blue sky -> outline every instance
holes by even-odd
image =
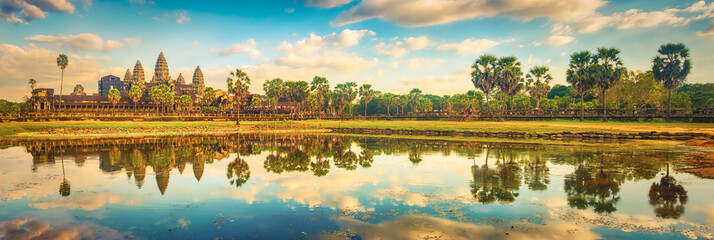
[[[549,66],[555,79],[551,84],[565,84],[564,74],[570,53],[582,50],[594,50],[601,45],[620,48],[625,66],[632,70],[647,70],[659,45],[670,42],[683,42],[690,48],[694,67],[688,83],[712,82],[714,59],[714,4],[710,1],[651,1],[553,0],[527,1],[415,0],[411,1],[389,0],[193,1],[128,0],[106,1],[77,0],[0,0],[0,98],[18,100],[29,93],[27,78],[37,79],[39,87],[59,88],[59,71],[54,62],[58,53],[67,53],[71,61],[65,72],[65,88],[68,92],[77,84],[82,84],[88,93],[96,93],[98,78],[110,74],[121,76],[140,59],[150,80],[158,53],[164,52],[173,79],[181,72],[188,80],[197,64],[202,67],[208,87],[225,88],[225,79],[232,68],[242,68],[252,79],[251,91],[261,93],[263,81],[277,77],[287,80],[309,80],[316,75],[326,76],[333,85],[348,81],[373,84],[377,90],[404,93],[415,87],[434,94],[454,94],[473,89],[468,73],[470,64],[481,54],[514,55],[523,63],[525,70],[537,65]]]

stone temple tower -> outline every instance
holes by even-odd
[[[197,67],[194,72],[192,82],[193,86],[196,90],[197,94],[200,95],[202,94],[205,88],[204,82],[204,78],[200,66],[197,66]]]
[[[141,88],[142,90],[146,87],[144,86],[145,82],[145,76],[142,65],[141,64],[139,60],[137,60],[133,72],[132,81],[133,79],[133,86],[137,86]]]
[[[123,80],[124,84],[124,90],[126,90],[126,93],[133,85],[133,76],[130,69],[127,69]]]
[[[161,52],[158,58],[155,66],[154,75],[151,82],[153,83],[170,84],[171,80],[167,63],[165,58],[163,54],[163,52]]]
[[[182,73],[179,73],[179,75],[176,80],[176,84],[179,85],[184,85],[185,83],[184,76],[183,78]]]

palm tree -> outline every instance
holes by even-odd
[[[521,63],[517,59],[515,56],[510,56],[506,57],[502,57],[498,60],[497,67],[497,79],[498,77],[497,85],[506,95],[510,97],[510,109],[513,110],[513,96],[517,94],[521,89],[523,85],[519,83],[523,80],[522,79]],[[502,119],[502,112],[501,117]],[[505,106],[505,100],[504,103]]]
[[[367,116],[367,104],[373,99],[375,91],[372,88],[371,90],[372,85],[370,84],[363,84],[359,89],[359,95],[361,96],[363,103],[364,101],[365,107],[364,106],[365,115],[363,116]]]
[[[57,66],[60,67],[61,71],[61,83],[59,101],[59,108],[61,112],[62,102],[63,82],[63,73],[66,68],[68,64],[68,59],[67,55],[63,54],[59,54],[58,58],[57,59]]]
[[[419,101],[421,97],[422,92],[421,90],[417,88],[413,88],[409,93],[408,95],[409,101],[411,104],[412,108],[412,112],[413,112],[417,111],[416,106]]]
[[[117,89],[113,88],[109,90],[108,99],[111,103],[113,106],[113,108],[115,108],[121,97],[121,93]]]
[[[136,105],[140,100],[142,95],[142,91],[140,87],[136,86],[132,86],[129,90],[129,92],[128,94],[131,100],[134,104],[134,108],[136,112]]]
[[[529,72],[526,76],[526,88],[529,93],[532,97],[536,98],[536,109],[539,109],[539,104],[542,98],[546,96],[550,90],[550,86],[548,85],[553,78],[550,74],[548,66],[534,66]]]
[[[569,68],[566,73],[566,81],[572,85],[576,93],[580,95],[581,101],[580,121],[583,122],[584,120],[584,94],[592,88],[594,84],[593,78],[591,76],[590,72],[592,69],[590,68],[592,57],[591,53],[588,51],[582,51],[571,54],[571,59],[569,64]]]
[[[386,106],[388,111],[387,112],[388,115],[391,115],[390,111],[390,107],[396,105],[397,97],[397,96],[391,93],[386,93],[383,95],[384,103]]]
[[[330,87],[327,79],[323,77],[317,76],[315,76],[312,81],[310,85],[311,85],[310,89],[311,91],[315,91],[316,96],[319,102],[322,104],[323,108],[323,113],[327,110],[328,100],[328,96],[330,91]]]
[[[486,54],[480,56],[471,66],[472,71],[471,76],[471,80],[475,88],[481,90],[485,94],[486,98],[486,106],[493,121],[495,119],[489,105],[489,93],[497,87],[497,77],[495,72],[497,61],[497,59],[494,55]]]
[[[686,78],[690,72],[692,63],[689,57],[689,49],[682,43],[669,43],[661,46],[658,51],[658,55],[653,60],[653,64],[652,69],[654,77],[657,81],[663,84],[668,90],[668,103],[666,121],[671,122],[671,94],[672,90],[678,87],[687,80]]]
[[[34,91],[34,89],[36,85],[37,81],[34,79],[29,79],[29,81],[28,82],[30,86],[32,91]]]
[[[621,65],[623,64],[619,56],[620,50],[616,48],[599,47],[593,59],[595,66],[594,65],[592,74],[593,74],[595,82],[601,91],[603,114],[603,121],[607,123],[607,105],[605,101],[605,91],[614,85],[622,76],[626,74],[626,69]]]
[[[250,79],[246,73],[239,69],[234,70],[236,71],[231,71],[230,75],[227,79],[227,85],[228,91],[234,95],[235,99],[235,104],[237,105],[236,110],[238,114],[236,122],[236,125],[240,126],[240,101],[243,97],[249,93],[249,89]]]

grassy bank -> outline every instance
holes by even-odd
[[[588,121],[584,122],[565,120],[541,121],[514,121],[496,122],[486,121],[464,122],[440,121],[372,121],[364,120],[342,121],[318,120],[309,120],[298,122],[303,124],[315,126],[326,127],[359,128],[375,128],[382,129],[386,128],[399,129],[422,130],[441,130],[464,131],[493,132],[505,132],[512,131],[516,132],[541,133],[550,133],[567,131],[574,132],[583,132],[592,131],[616,133],[626,133],[656,131],[659,132],[696,132],[701,133],[714,134],[714,123],[688,123],[676,122],[672,123],[660,122],[610,122]]]
[[[236,127],[235,122],[231,121],[213,121],[191,122],[171,121],[173,122],[129,122],[97,121],[67,121],[61,122],[18,122],[0,123],[0,137],[11,138],[15,137],[38,138],[94,137],[121,137],[144,136],[148,135],[157,136],[209,134],[220,134],[265,131],[295,132],[314,131],[314,127],[306,127],[305,125],[286,122],[241,122],[241,127]]]
[[[714,123],[676,123],[654,122],[612,122],[604,123],[595,121],[582,123],[577,121],[523,121],[490,122],[483,121],[471,122],[429,121],[377,121],[357,120],[347,121],[307,120],[305,121],[268,122],[242,122],[240,128],[236,127],[233,121],[174,122],[112,122],[90,121],[44,122],[18,122],[0,123],[0,137],[46,137],[69,136],[79,137],[84,136],[156,135],[209,134],[275,130],[276,126],[280,131],[306,131],[321,128],[335,127],[352,128],[382,128],[424,130],[444,130],[490,132],[509,132],[548,133],[568,131],[577,132],[594,131],[616,133],[625,133],[655,131],[660,132],[693,132],[714,134]]]

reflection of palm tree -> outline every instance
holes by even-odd
[[[471,191],[473,195],[478,201],[479,203],[488,204],[494,202],[496,199],[496,194],[494,188],[498,181],[498,177],[493,170],[488,167],[488,156],[490,152],[490,144],[488,144],[485,162],[483,166],[479,168],[475,163],[475,157],[474,160],[474,164],[471,168],[473,177],[473,181],[471,183]]]
[[[373,154],[370,150],[366,149],[363,149],[359,157],[359,165],[363,167],[364,168],[370,168],[373,161]]]
[[[650,203],[653,207],[656,215],[661,218],[667,218],[678,219],[684,212],[684,206],[687,200],[687,192],[681,185],[677,184],[676,179],[669,175],[669,163],[667,163],[667,170],[666,175],[660,179],[660,182],[656,182],[652,184],[649,193]]]
[[[409,155],[408,157],[410,162],[412,162],[415,166],[419,164],[423,159],[422,158],[422,154],[420,150],[416,145],[409,150]]]
[[[228,178],[231,185],[236,185],[236,187],[242,186],[250,177],[250,170],[247,162],[241,159],[238,155],[235,160],[230,163],[227,168],[227,172],[226,177]]]
[[[615,180],[612,175],[603,171],[604,165],[603,157],[601,161],[599,170],[593,178],[591,174],[581,163],[572,174],[566,175],[564,182],[564,188],[568,196],[568,202],[569,206],[580,209],[585,209],[589,207],[593,207],[594,211],[598,213],[609,213],[617,210],[615,206],[619,200],[619,187],[620,183]]]
[[[544,161],[541,161],[540,151],[537,151],[535,157],[535,162],[529,161],[526,165],[524,169],[524,180],[530,190],[541,191],[546,190],[549,183],[549,169]]]
[[[64,165],[63,156],[61,156],[61,161],[63,173],[63,181],[60,186],[59,192],[62,197],[65,197],[70,196],[71,192],[71,186],[70,182],[66,180],[65,173],[65,169]]]

